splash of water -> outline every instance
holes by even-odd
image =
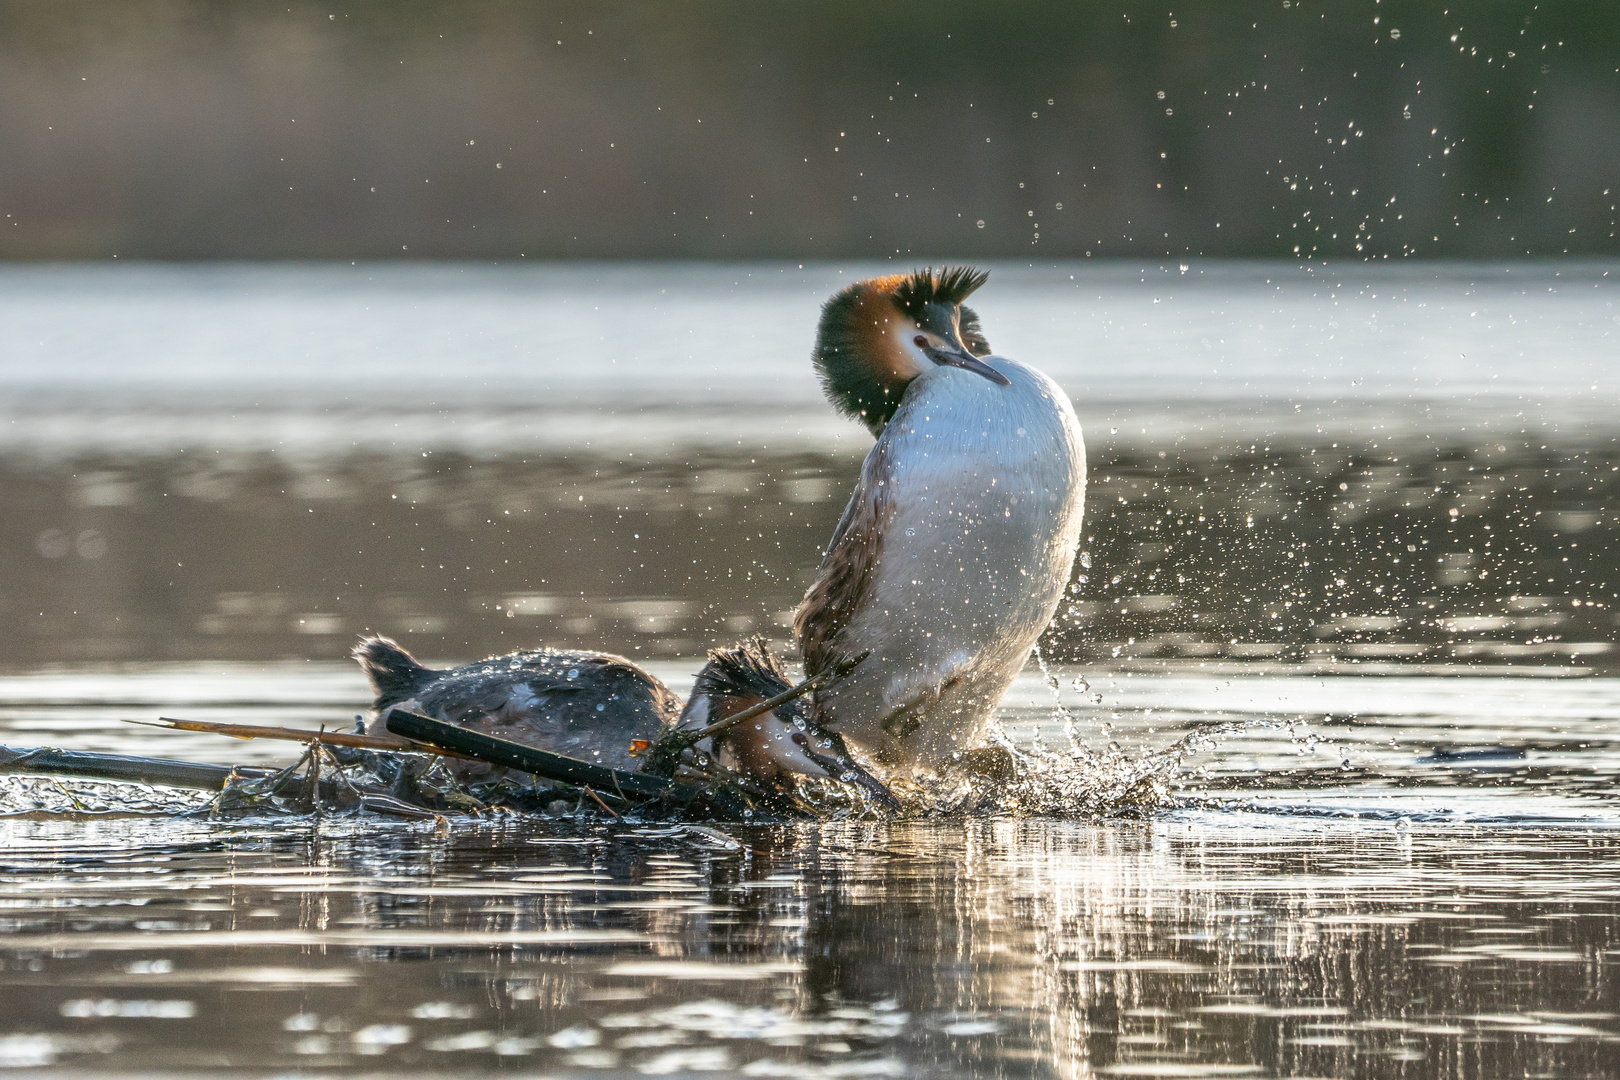
[[[1165,746],[1132,754],[1110,740],[1100,753],[1081,746],[1069,751],[1017,747],[998,726],[991,735],[1011,757],[1015,771],[1011,781],[984,785],[983,792],[988,796],[986,810],[1088,818],[1146,814],[1171,809],[1180,804],[1174,790],[1189,757],[1216,749],[1224,739],[1256,729],[1276,726],[1275,720],[1253,718],[1201,726]]]
[[[1051,697],[1050,721],[1062,731],[1061,743],[1049,747],[1038,724],[1023,746],[996,720],[989,724],[986,746],[959,755],[953,765],[936,774],[890,777],[891,786],[910,816],[988,816],[1019,814],[1084,818],[1143,815],[1187,805],[1184,787],[1202,771],[1185,769],[1189,757],[1214,749],[1227,738],[1260,728],[1283,728],[1302,756],[1334,744],[1309,730],[1303,719],[1253,718],[1202,725],[1162,747],[1128,751],[1113,739],[1113,727],[1106,719],[1097,723],[1100,750],[1088,745],[1081,735],[1082,722],[1065,702],[1063,685],[1037,646],[1032,654]],[[116,813],[159,814],[257,809],[271,814],[302,814],[308,807],[285,805],[226,806],[199,793],[166,791],[135,785],[29,777],[0,777],[0,814],[75,815]],[[856,788],[824,779],[800,778],[797,792],[810,814],[824,821],[886,816]],[[527,808],[537,817],[594,817],[591,807],[579,799],[576,804]],[[1100,699],[1083,675],[1075,675],[1070,685],[1081,701],[1096,705]],[[456,804],[440,810],[453,815],[467,810]]]
[[[1064,745],[1048,748],[1037,727],[1027,745],[1018,745],[997,719],[991,722],[987,739],[1000,756],[986,768],[982,753],[970,756],[977,767],[895,786],[911,810],[936,814],[997,815],[1015,813],[1084,818],[1144,815],[1173,808],[1179,804],[1175,789],[1189,757],[1215,749],[1227,738],[1257,729],[1277,727],[1282,722],[1272,718],[1253,718],[1202,725],[1164,746],[1131,754],[1112,739],[1112,724],[1101,723],[1102,749],[1094,750],[1082,740],[1077,719],[1064,701],[1060,681],[1036,646],[1032,655],[1052,696],[1052,719],[1062,728]],[[1083,676],[1076,676],[1072,687],[1083,697],[1091,687]],[[1296,742],[1316,744],[1316,735],[1295,736]],[[1288,722],[1291,735],[1297,726]]]

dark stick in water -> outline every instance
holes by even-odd
[[[716,813],[737,820],[768,820],[769,816],[753,808],[745,797],[720,787],[706,788],[644,773],[628,772],[535,748],[397,708],[388,712],[387,730],[403,737],[446,747],[486,762],[523,771],[548,780],[597,789],[601,793],[613,791],[628,799],[657,800],[672,796],[678,804],[705,800]]]
[[[459,725],[396,708],[389,712],[386,727],[395,735],[456,750],[485,762],[518,769],[551,780],[612,791],[617,788],[627,794],[647,798],[657,798],[669,790],[673,781],[636,773],[630,773],[477,732]]]

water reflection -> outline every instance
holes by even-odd
[[[869,441],[824,405],[805,355],[819,302],[861,270],[823,265],[622,266],[18,267],[0,273],[0,547],[11,571],[0,584],[0,665],[119,660],[329,658],[366,629],[405,636],[429,655],[462,659],[547,641],[657,656],[686,655],[747,632],[777,633],[818,562]],[[1368,666],[1399,663],[1608,667],[1616,661],[1615,428],[1611,386],[1614,270],[1609,264],[1333,266],[1203,262],[1149,266],[1098,263],[997,267],[980,309],[997,349],[1047,370],[1076,400],[1093,466],[1085,544],[1094,561],[1048,647],[1053,656]]]
[[[686,655],[753,631],[780,636],[833,528],[859,463],[854,455],[752,450],[603,455],[345,457],[293,468],[269,455],[194,462],[187,454],[139,461],[79,458],[57,463],[0,458],[0,544],[14,553],[13,571],[0,589],[0,655],[13,665],[123,659],[340,657],[358,632],[391,632],[428,656],[470,657],[543,643],[603,648],[644,656]],[[1329,435],[1272,442],[1094,446],[1085,546],[1089,560],[1045,645],[1051,656],[1334,665],[1523,663],[1611,667],[1620,620],[1611,604],[1620,576],[1614,504],[1620,459],[1610,437],[1546,448],[1539,436],[1439,437],[1408,432],[1350,448]]]
[[[735,830],[736,846],[699,832],[583,826],[537,834],[522,822],[435,832],[429,827],[228,828],[128,820],[89,826],[13,821],[6,825],[4,989],[11,1063],[96,1064],[115,1052],[120,1069],[214,1066],[450,1068],[517,1060],[544,1069],[663,1074],[716,1070],[753,1075],[1216,1075],[1215,1066],[1255,1075],[1477,1076],[1598,1074],[1620,1038],[1614,1006],[1615,841],[1611,832],[1258,822],[1250,814],[1184,813],[1149,822],[1006,821]]]
[[[1439,1076],[1602,1075],[1620,1037],[1615,985],[1620,690],[1600,674],[1616,661],[1613,409],[1587,389],[1609,371],[1608,270],[1334,271],[1244,266],[1211,275],[1032,269],[983,312],[999,346],[1055,371],[1079,401],[1094,468],[1078,590],[1043,648],[1077,736],[1136,761],[1211,725],[1227,733],[1165,775],[1162,807],[1147,818],[935,820],[762,829],[645,828],[533,816],[419,825],[343,818],[207,821],[193,797],[22,777],[0,780],[0,1066],[115,1069],[537,1069],[554,1075]],[[779,635],[834,524],[866,443],[829,416],[783,327],[806,326],[838,275],[826,268],[767,287],[735,268],[696,270],[669,300],[652,297],[670,275],[644,267],[506,276],[425,270],[410,290],[333,270],[228,271],[260,319],[189,270],[90,280],[77,270],[8,271],[17,356],[0,425],[0,664],[0,742],[251,763],[289,762],[287,747],[132,728],[121,720],[155,715],[313,727],[349,723],[368,697],[346,647],[362,630],[396,633],[427,657],[457,659],[545,643],[614,648],[684,691],[702,648],[752,631]],[[1014,687],[1002,719],[1010,738],[1062,748],[1068,735],[1049,688],[1033,669]],[[702,337],[644,337],[597,302],[629,295]],[[537,365],[547,336],[580,364]],[[480,339],[466,310],[509,336]]]

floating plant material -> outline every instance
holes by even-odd
[[[689,753],[659,755],[660,772],[626,772],[483,734],[429,717],[393,710],[389,738],[274,727],[166,720],[151,726],[251,738],[291,739],[307,744],[299,760],[278,771],[41,748],[0,748],[0,773],[36,774],[62,793],[64,799],[18,799],[20,803],[65,813],[83,809],[57,777],[214,792],[210,800],[186,802],[183,809],[216,814],[374,812],[403,817],[436,817],[448,814],[481,814],[494,809],[534,813],[575,813],[588,802],[611,817],[765,822],[814,815],[814,808],[791,794],[757,787],[738,774],[704,768],[710,763]],[[536,777],[536,783],[526,786],[507,774],[477,784],[462,784],[444,758],[469,758],[507,766]]]
[[[813,686],[814,679],[710,728],[667,732],[665,737],[640,749],[642,768],[635,773],[559,754],[397,708],[388,713],[387,735],[165,719],[148,726],[231,736],[291,740],[306,744],[301,758],[279,771],[50,749],[0,749],[0,771],[51,776],[45,794],[16,800],[46,812],[90,812],[56,776],[207,791],[210,798],[162,806],[215,815],[376,813],[413,819],[514,812],[552,816],[585,814],[644,821],[727,821],[761,823],[803,819],[837,820],[869,816],[879,809],[914,816],[1030,814],[1091,818],[1152,813],[1177,804],[1171,790],[1185,758],[1257,723],[1206,724],[1161,749],[1127,754],[1104,723],[1102,750],[1087,748],[1042,653],[1034,655],[1052,697],[1050,719],[1062,725],[1063,744],[1048,748],[1038,731],[1021,746],[999,725],[992,726],[989,745],[960,752],[938,773],[891,780],[895,796],[876,800],[868,790],[833,780],[799,777],[790,788],[775,788],[721,767],[695,745],[702,738]],[[504,767],[495,778],[468,784],[445,758],[479,760]]]
[[[744,790],[741,778],[708,774],[698,784],[647,772],[626,772],[478,732],[452,723],[395,709],[390,712],[387,728],[395,734],[439,745],[482,760],[582,788],[599,801],[612,799],[629,808],[707,812],[722,819],[758,821],[772,816],[763,809],[763,791],[756,796]],[[671,760],[670,773],[680,771]]]
[[[721,769],[688,746],[683,760],[664,754],[668,775],[618,770],[483,734],[447,722],[395,710],[388,728],[400,740],[436,741],[421,750],[373,750],[330,743],[333,733],[261,728],[308,744],[297,761],[278,771],[41,748],[23,750],[0,747],[0,774],[25,774],[1,777],[0,804],[26,813],[185,812],[222,816],[377,813],[406,819],[512,812],[557,816],[593,815],[638,820],[770,822],[799,819],[841,820],[871,816],[880,806],[863,789],[828,779],[797,777],[791,790],[773,790]],[[906,816],[1033,814],[1090,818],[1151,813],[1173,807],[1172,783],[1186,758],[1256,723],[1207,725],[1160,749],[1130,756],[1111,740],[1098,752],[1080,742],[1072,714],[1058,701],[1054,715],[1064,725],[1065,745],[1049,748],[1039,737],[1018,746],[998,724],[991,727],[990,745],[959,753],[941,773],[890,780],[897,803],[880,807]],[[482,759],[537,778],[534,784],[521,784],[511,773],[473,785],[459,781],[446,756]],[[228,735],[235,726],[190,723],[176,730],[209,730]],[[170,794],[175,788],[209,793],[207,798]]]
[[[347,815],[362,812],[421,819],[509,812],[571,817],[580,814],[640,820],[771,822],[798,819],[844,820],[872,816],[877,806],[860,789],[828,779],[799,777],[792,791],[772,793],[740,779],[679,767],[677,781],[634,773],[574,783],[557,780],[524,785],[509,777],[463,786],[441,756],[401,752],[380,752],[312,745],[294,763],[278,771],[198,765],[199,780],[172,786],[185,777],[150,767],[186,764],[114,755],[0,748],[0,773],[33,774],[0,776],[0,805],[13,813],[190,813],[217,816],[263,815]],[[1065,750],[1015,746],[997,726],[993,746],[960,755],[958,766],[939,775],[892,781],[901,815],[947,816],[1019,813],[1091,817],[1154,812],[1171,806],[1171,781],[1186,755],[1209,745],[1219,732],[1198,732],[1156,752],[1129,758],[1115,746],[1096,754],[1075,741]],[[536,760],[520,756],[499,761],[515,768],[536,765]],[[218,784],[204,784],[200,775],[217,771]]]
[[[402,738],[343,732],[313,731],[276,726],[250,725],[197,721],[160,717],[156,722],[126,721],[132,723],[188,731],[220,734],[245,739],[269,738],[362,749],[436,753],[441,755],[458,756],[454,752]]]

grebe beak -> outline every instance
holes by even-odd
[[[926,348],[923,353],[936,364],[954,366],[973,372],[1000,386],[1010,386],[1010,380],[1004,375],[973,355],[965,347],[957,348],[953,347],[948,349]]]
[[[973,372],[1000,386],[1010,386],[1010,379],[974,355],[962,339],[959,326],[959,314],[956,308],[938,304],[930,304],[923,326],[948,343],[942,347],[924,347],[923,353],[936,364],[954,366]]]

